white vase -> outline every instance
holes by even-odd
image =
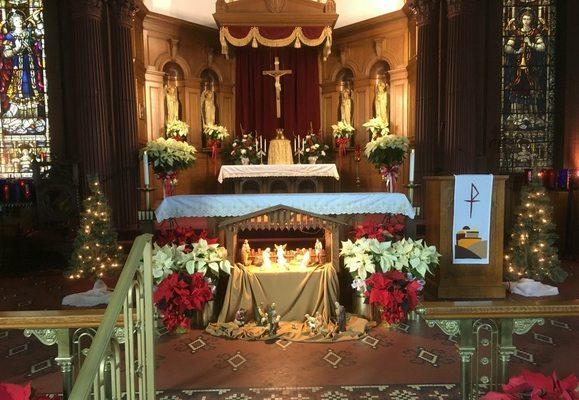
[[[245,157],[242,157],[241,160],[242,165],[249,165],[250,163],[250,159]]]
[[[316,156],[309,156],[308,159],[309,164],[316,164],[318,157]]]

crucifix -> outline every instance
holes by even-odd
[[[263,75],[272,76],[275,80],[275,85],[274,83],[276,94],[276,104],[277,118],[281,118],[281,92],[282,88],[280,79],[282,76],[292,74],[292,70],[279,70],[279,58],[275,56],[274,66],[274,70],[270,70],[262,71]]]

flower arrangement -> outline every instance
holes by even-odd
[[[397,270],[421,279],[425,278],[426,274],[431,273],[430,266],[438,264],[440,255],[437,251],[435,246],[427,246],[422,240],[404,239],[396,242],[386,241],[381,242],[376,239],[370,239],[362,237],[354,242],[350,240],[343,241],[340,254],[344,259],[345,266],[350,272],[354,279],[366,280],[367,276],[377,272],[387,272],[391,270]]]
[[[315,163],[317,159],[321,161],[326,159],[328,155],[329,150],[329,146],[325,144],[321,143],[318,137],[315,133],[310,133],[305,136],[303,143],[303,150],[305,157],[307,157],[310,163]]]
[[[171,245],[171,244],[179,246],[184,245],[191,247],[193,243],[197,242],[201,239],[205,239],[210,244],[214,244],[218,243],[218,238],[209,238],[207,231],[203,230],[199,231],[189,227],[178,226],[173,229],[169,229],[164,231],[159,231],[154,238],[154,242],[160,246]]]
[[[350,141],[350,138],[353,136],[355,129],[352,125],[344,121],[339,121],[336,125],[332,125],[333,133],[337,146],[338,146],[340,155],[344,156],[346,152],[346,147]]]
[[[374,118],[363,125],[373,134],[371,140],[366,144],[365,153],[369,161],[373,163],[379,170],[390,191],[393,191],[393,186],[397,179],[400,166],[408,150],[409,144],[408,138],[398,135],[390,134],[388,126],[381,118]]]
[[[162,180],[164,184],[163,188],[165,196],[173,194],[174,187],[177,183],[177,172],[188,168],[192,166],[196,160],[196,148],[184,142],[172,138],[166,139],[161,137],[147,143],[146,147],[141,151],[146,151],[149,163],[153,165],[153,169],[158,179]]]
[[[186,141],[187,136],[189,131],[189,125],[183,121],[179,120],[175,120],[167,122],[166,127],[166,136],[169,138],[173,138],[180,141]]]
[[[579,400],[579,382],[575,375],[571,375],[564,379],[558,379],[557,375],[554,371],[551,376],[546,376],[540,373],[535,373],[527,371],[523,371],[521,375],[510,378],[507,384],[502,385],[502,393],[496,392],[490,392],[483,396],[480,400],[513,400],[526,399],[539,400],[543,399],[548,400],[554,400],[558,399],[565,400]]]
[[[218,125],[205,125],[203,131],[206,136],[210,140],[221,142],[222,141],[229,136],[229,134],[226,128],[226,127]]]
[[[175,272],[200,273],[204,276],[213,280],[217,280],[221,274],[230,274],[231,265],[227,258],[227,250],[216,243],[210,243],[204,239],[200,239],[192,244],[184,244],[180,245],[172,244],[166,244],[160,247],[156,242],[153,249],[153,263],[152,270],[154,281],[157,283],[161,282]]]
[[[197,150],[191,145],[171,138],[167,139],[160,137],[160,138],[150,141],[143,150],[146,151],[149,158],[149,162],[153,165],[153,169],[157,175],[167,175],[190,167],[195,163]]]
[[[161,281],[153,295],[153,300],[155,304],[161,312],[164,324],[171,332],[178,328],[190,328],[196,311],[202,311],[208,301],[213,300],[213,292],[209,283],[200,272],[191,274],[182,271],[180,272],[174,272]]]
[[[241,164],[246,165],[251,164],[255,164],[259,163],[259,154],[257,148],[257,142],[254,136],[250,134],[244,134],[240,137],[235,138],[231,146],[229,154],[231,162],[235,164]]]
[[[415,309],[418,303],[418,294],[422,287],[421,283],[417,280],[413,279],[408,279],[404,273],[395,270],[383,273],[374,273],[366,282],[367,289],[365,295],[369,303],[378,308],[380,312],[382,320],[390,324],[395,324],[399,323],[405,319],[407,314]]]

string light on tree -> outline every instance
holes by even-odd
[[[94,177],[89,179],[89,187],[91,194],[83,203],[84,210],[81,215],[80,226],[74,244],[74,249],[70,264],[71,273],[68,278],[75,279],[88,277],[93,278],[103,277],[109,270],[119,266],[122,259],[122,247],[118,245],[116,233],[110,221],[110,209],[100,186],[98,179]]]
[[[566,279],[567,274],[561,267],[556,248],[554,244],[558,238],[555,232],[555,226],[552,222],[552,207],[548,196],[539,179],[533,179],[529,184],[521,189],[521,205],[516,213],[516,220],[513,225],[508,247],[509,248],[504,257],[505,272],[508,278],[516,280],[523,277],[527,277],[540,281],[549,280],[558,284]]]

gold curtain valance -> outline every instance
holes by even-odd
[[[236,37],[231,34],[228,27],[220,27],[220,41],[222,48],[222,54],[228,57],[228,43],[234,46],[239,47],[247,46],[251,43],[252,47],[256,48],[260,45],[271,47],[283,47],[291,45],[293,43],[295,48],[300,48],[302,44],[312,47],[318,46],[325,42],[323,53],[323,59],[326,60],[331,53],[332,41],[332,27],[324,27],[319,37],[311,38],[307,37],[304,33],[302,27],[296,27],[289,36],[277,39],[267,38],[261,34],[259,27],[251,27],[246,35],[242,37]]]

